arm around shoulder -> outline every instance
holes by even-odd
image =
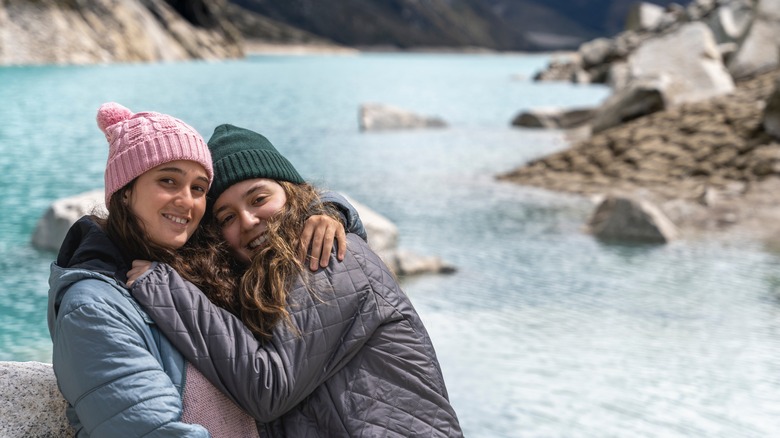
[[[133,285],[132,293],[175,346],[217,387],[232,397],[234,401],[257,420],[263,422],[273,421],[299,403],[351,358],[368,339],[375,328],[368,324],[353,324],[355,318],[362,318],[372,301],[356,296],[347,301],[313,300],[303,285],[289,293],[301,302],[291,314],[298,333],[279,327],[270,341],[258,341],[236,316],[210,302],[206,296],[192,284],[185,281],[167,265],[158,265]],[[307,327],[305,321],[317,321],[317,327]]]

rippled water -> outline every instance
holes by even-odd
[[[700,240],[660,246],[604,245],[583,233],[582,227],[593,207],[586,199],[497,182],[493,176],[533,158],[567,146],[558,134],[509,128],[509,121],[521,108],[596,103],[606,95],[605,89],[558,84],[535,84],[526,79],[547,62],[543,56],[385,54],[342,57],[257,57],[231,62],[77,67],[0,68],[0,274],[0,360],[49,360],[51,347],[45,322],[48,265],[54,255],[33,250],[28,243],[36,221],[53,199],[100,187],[107,146],[94,121],[95,110],[103,101],[116,100],[137,111],[149,109],[176,114],[208,137],[216,124],[229,122],[265,133],[308,179],[346,193],[390,218],[400,227],[402,247],[442,257],[459,267],[455,275],[420,277],[403,282],[433,338],[453,402],[468,437],[677,437],[765,437],[780,433],[780,282],[778,257],[756,245]],[[444,117],[451,125],[443,130],[360,134],[357,128],[357,107],[363,102],[382,102]]]

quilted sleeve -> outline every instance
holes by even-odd
[[[208,437],[209,433],[201,426],[180,422],[182,407],[180,394],[156,359],[148,349],[134,322],[127,318],[123,308],[92,298],[100,292],[93,287],[85,287],[89,280],[75,283],[65,296],[57,316],[52,359],[60,391],[71,406],[68,417],[80,436],[103,437]]]
[[[158,264],[134,282],[131,292],[174,345],[191,362],[215,385],[258,421],[269,422],[281,416],[299,403],[351,359],[366,342],[379,323],[371,317],[375,304],[372,295],[365,289],[337,297],[327,293],[321,294],[323,299],[312,299],[308,291],[302,286],[290,292],[293,302],[290,306],[295,329],[289,329],[283,324],[276,329],[272,341],[259,342],[237,317],[209,301],[207,297],[192,284],[185,281],[168,265]]]

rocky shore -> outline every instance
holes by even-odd
[[[764,104],[774,90],[780,71],[773,71],[739,83],[732,94],[706,101],[686,104],[642,117],[594,135],[569,149],[534,161],[499,177],[505,181],[586,195],[638,195],[659,204],[671,219],[689,234],[701,230],[721,230],[739,225],[753,233],[767,234],[780,216],[780,145],[761,127]]]
[[[739,75],[734,74],[733,63],[741,47],[737,47],[731,56],[718,55],[717,61],[732,67],[733,86],[710,97],[711,87],[697,98],[679,99],[686,90],[677,73],[653,72],[655,84],[678,84],[674,87],[647,87],[647,77],[641,76],[647,55],[637,55],[641,47],[695,25],[689,17],[676,29],[670,23],[654,37],[644,34],[643,42],[621,56],[603,56],[599,67],[591,63],[589,71],[612,72],[599,80],[612,85],[614,94],[599,108],[592,109],[588,121],[576,127],[586,136],[567,150],[534,160],[508,173],[498,176],[500,180],[600,198],[610,195],[626,196],[650,201],[661,209],[681,231],[682,237],[711,236],[711,232],[772,241],[780,236],[780,148],[780,136],[773,128],[777,110],[770,108],[780,96],[780,66],[767,64],[746,74],[742,68]],[[703,62],[712,63],[713,36],[703,34],[701,48]],[[702,8],[705,3],[712,7],[703,17],[711,17],[716,9],[744,2],[697,2],[691,6]],[[661,47],[652,57],[656,59],[679,49],[675,47]],[[569,72],[582,70],[583,62],[578,60],[564,70]],[[556,63],[538,77],[561,70],[561,63]],[[759,0],[756,9],[769,7],[776,0]],[[598,127],[599,113],[611,115],[600,119],[611,122]],[[620,81],[616,80],[618,70],[627,73]],[[570,78],[575,82],[584,75],[571,74]],[[735,35],[750,42],[749,30],[747,35]],[[635,84],[643,81],[641,94]],[[779,27],[774,35],[780,36]]]

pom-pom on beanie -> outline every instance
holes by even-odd
[[[178,160],[195,161],[203,166],[211,184],[214,176],[210,152],[202,136],[194,129],[180,120],[168,115],[154,112],[146,112],[134,113],[120,104],[109,102],[100,106],[97,113],[97,125],[104,134],[109,144],[109,151],[105,174],[105,201],[107,206],[112,195],[139,176],[151,169],[165,163]]]
[[[265,178],[280,181],[286,181],[298,184],[303,183],[303,179],[289,161],[281,155],[266,137],[253,131],[228,124],[223,124],[216,127],[212,136],[208,141],[208,146],[211,151],[215,173],[215,177],[208,195],[209,199],[214,201],[228,188],[234,184],[248,179]]]

